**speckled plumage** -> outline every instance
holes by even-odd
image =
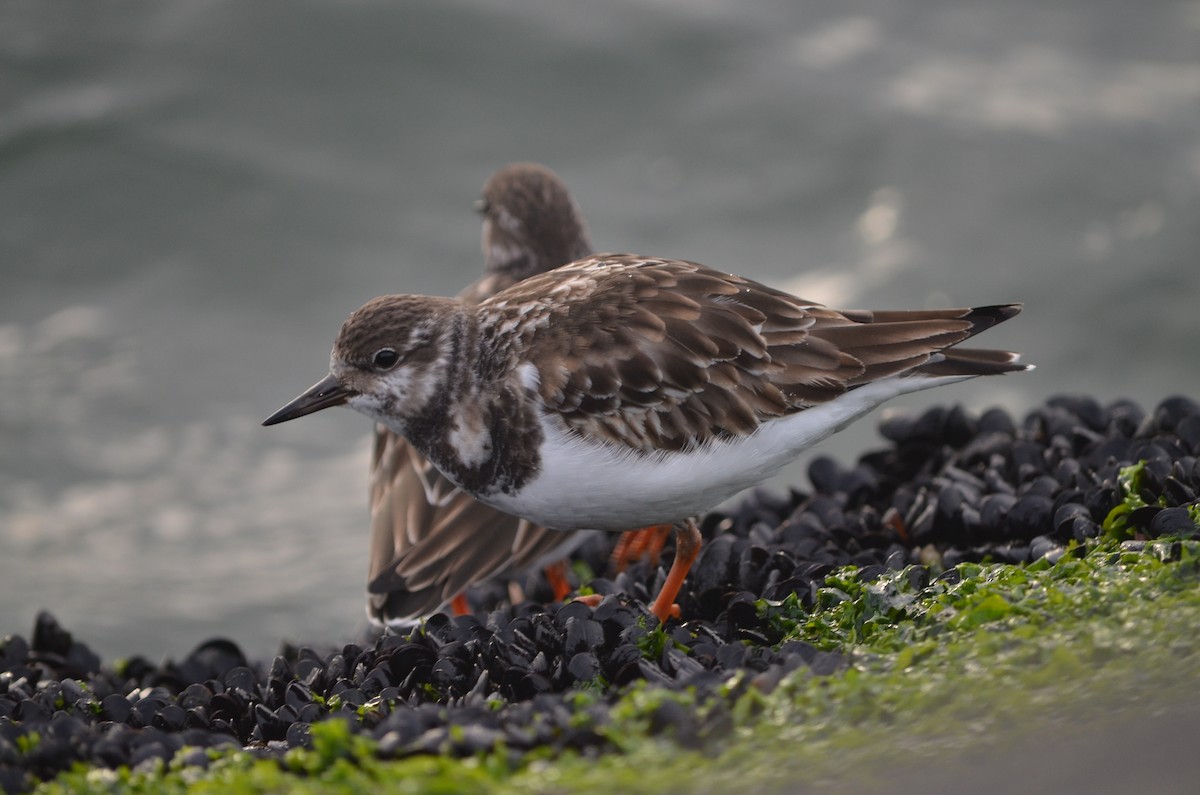
[[[753,448],[776,422],[832,404],[855,407],[850,420],[891,396],[965,378],[1025,369],[1009,351],[953,350],[955,344],[1019,312],[1016,305],[910,312],[839,312],[750,281],[689,262],[622,255],[598,255],[523,281],[474,307],[454,300],[388,295],[371,301],[346,320],[334,349],[332,375],[348,391],[347,403],[407,438],[453,481],[485,502],[537,522],[568,529],[615,529],[637,523],[638,494],[624,495],[628,510],[601,518],[582,511],[529,509],[521,496],[532,481],[551,483],[562,474],[541,465],[548,436],[582,462],[595,461],[600,453],[628,460],[702,452],[717,444]],[[644,522],[672,521],[710,506],[729,494],[691,495],[687,484],[680,487],[679,516],[646,515]],[[452,441],[465,424],[484,430],[488,452]],[[375,346],[387,344],[401,353],[399,365],[382,368],[370,364]],[[438,353],[405,349],[408,340],[425,339],[431,325],[440,330],[429,343]],[[560,485],[603,492],[604,485],[564,479]],[[566,492],[556,499],[568,507],[589,502]],[[796,444],[821,437],[805,427]],[[575,471],[568,456],[563,471]]]
[[[550,562],[584,541],[587,534],[551,531],[488,507],[455,486],[405,440],[378,423],[375,430],[370,481],[370,544],[367,611],[373,622],[400,623],[434,611],[463,590],[486,579]],[[517,163],[502,168],[487,180],[477,207],[482,217],[482,244],[485,262],[484,274],[457,297],[472,305],[530,276],[590,254],[587,230],[576,203],[561,180],[551,170],[533,163]]]
[[[267,421],[272,424],[343,402],[404,436],[458,485],[497,509],[555,529],[621,530],[636,525],[680,522],[773,475],[799,453],[894,396],[975,377],[1028,369],[1014,352],[953,347],[1019,312],[1020,305],[913,311],[837,311],[692,262],[625,255],[597,255],[521,282],[477,305],[407,296],[385,296],[368,303],[346,321],[335,345],[330,376]],[[687,521],[680,531],[676,561],[653,609],[663,621],[700,544],[699,532]],[[418,368],[408,369],[404,345],[434,318],[440,334]],[[401,353],[399,363],[361,346],[381,328],[392,328],[387,347]],[[455,444],[463,422],[486,431],[486,455],[477,440]]]
[[[919,373],[934,361],[962,360],[966,353],[942,351],[1019,311],[1013,307],[907,312],[838,312],[751,281],[688,262],[617,255],[600,255],[525,281],[481,305],[479,315],[488,366],[512,371],[527,361],[537,370],[537,391],[543,406],[579,435],[647,453],[693,447],[715,439],[751,435],[762,423],[831,400],[862,384],[904,372]],[[987,352],[978,371],[1023,369],[1008,352]]]

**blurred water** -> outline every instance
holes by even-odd
[[[916,395],[905,406],[947,402],[1022,408],[1064,389],[1151,404],[1174,392],[1200,396],[1197,261],[1200,257],[1200,3],[969,2],[627,2],[571,9],[551,0],[504,7],[484,2],[243,2],[182,0],[85,4],[11,0],[0,6],[0,631],[27,633],[37,608],[46,607],[105,654],[181,655],[208,635],[229,635],[255,655],[271,655],[280,639],[341,642],[361,629],[366,545],[366,420],[344,410],[267,431],[258,421],[324,373],[328,349],[344,315],[380,292],[452,293],[476,275],[481,257],[471,203],[488,173],[511,160],[534,159],[556,168],[577,195],[599,248],[691,258],[786,287],[826,304],[898,307],[1025,300],[1026,314],[988,335],[989,344],[1025,351],[1037,373]],[[848,461],[877,441],[872,418],[822,446]],[[803,459],[780,484],[803,481]]]

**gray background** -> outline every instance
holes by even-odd
[[[554,0],[507,6],[483,2],[167,2],[76,3],[6,0],[0,21],[0,633],[26,632],[43,606],[105,655],[179,656],[210,635],[229,635],[255,656],[271,655],[282,639],[334,643],[354,638],[363,626],[368,421],[346,410],[267,430],[258,421],[324,374],[332,338],[347,313],[380,292],[453,293],[479,272],[478,221],[470,207],[488,173],[511,160],[537,160],[557,169],[580,201],[598,248],[691,258],[840,306],[911,307],[1024,300],[1026,314],[987,335],[988,343],[1024,351],[1037,372],[915,395],[900,405],[1002,405],[1017,413],[1063,390],[1153,404],[1173,393],[1200,396],[1197,260],[1200,253],[1200,3],[967,2],[623,2],[567,8]],[[877,442],[875,415],[820,448],[848,462]],[[805,456],[775,487],[803,482]]]

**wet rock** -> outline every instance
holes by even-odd
[[[1046,532],[1051,523],[1053,504],[1050,498],[1037,494],[1029,494],[1018,499],[1012,506],[1008,513],[1007,520],[1008,538],[1027,538],[1035,534]]]
[[[1197,534],[1198,529],[1188,510],[1183,507],[1169,507],[1163,509],[1156,514],[1149,524],[1149,532],[1152,537],[1169,536],[1176,536],[1191,537]]]

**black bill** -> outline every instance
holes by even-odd
[[[262,426],[270,426],[307,415],[323,409],[344,404],[354,393],[342,385],[331,373],[262,422]]]

